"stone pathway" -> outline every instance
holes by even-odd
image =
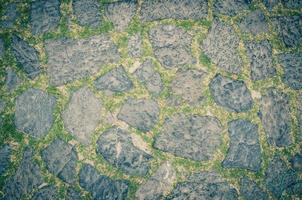
[[[36,0],[22,1],[12,0],[2,3],[0,11],[0,199],[70,200],[93,199],[97,200],[230,199],[302,199],[302,0],[113,0]]]

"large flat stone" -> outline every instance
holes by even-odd
[[[295,171],[288,168],[286,164],[282,159],[277,156],[275,156],[271,161],[268,167],[265,172],[265,181],[267,189],[272,193],[275,198],[280,198],[284,190],[296,182],[297,175],[296,175]]]
[[[71,97],[70,101],[66,107],[62,114],[63,121],[66,129],[77,139],[81,142],[85,144],[89,144],[90,142],[91,136],[100,122],[101,118],[101,114],[102,108],[101,102],[95,96],[91,90],[87,87],[83,87],[74,92]]]
[[[48,58],[47,68],[47,72],[50,78],[50,84],[56,86],[65,84],[69,82],[90,76],[96,73],[100,70],[102,66],[109,63],[118,62],[120,58],[120,56],[116,46],[110,39],[108,35],[97,35],[89,38],[83,39],[68,39],[64,38],[55,40],[50,40],[46,41],[45,46],[46,51]]]
[[[254,199],[261,200],[265,200],[269,199],[269,197],[268,193],[263,191],[254,181],[249,179],[248,177],[243,177],[240,181],[240,194],[247,200],[256,200]]]
[[[144,85],[150,93],[156,96],[160,94],[160,93],[163,89],[163,85],[161,77],[159,73],[159,72],[156,71],[153,63],[152,60],[148,59],[149,60],[144,61],[138,69],[134,72],[134,76],[140,81],[140,83]]]
[[[250,0],[215,0],[214,3],[214,12],[220,14],[231,16],[234,16],[243,11],[245,11],[249,9],[249,5],[250,5],[252,1]]]
[[[207,17],[208,13],[208,1],[206,0],[193,0],[195,1],[189,0],[164,0],[166,1],[158,0],[146,0],[148,1],[144,1],[141,7],[141,13],[140,11],[142,21],[150,21],[166,19],[180,19],[184,20],[191,19],[195,20],[204,19]]]
[[[15,124],[17,129],[31,136],[39,139],[45,136],[49,131],[52,126],[54,120],[53,115],[54,109],[56,104],[56,100],[54,96],[48,94],[40,89],[36,89],[30,88],[17,97],[16,101],[15,112]]]
[[[296,90],[301,89],[302,89],[302,53],[283,53],[285,54],[281,54],[278,56],[279,62],[283,68],[284,72],[283,76],[282,77],[282,81],[291,88]]]
[[[46,164],[46,168],[52,173],[57,176],[64,181],[68,183],[72,183],[76,181],[76,170],[77,154],[72,145],[69,144],[59,139],[55,139],[52,143],[42,150],[41,155],[42,159],[45,163]]]
[[[175,171],[172,166],[170,162],[165,162],[165,163],[161,165],[153,175],[143,184],[142,184],[136,192],[136,196],[138,200],[159,200],[168,192],[173,188],[173,183],[176,179],[176,175]]]
[[[274,67],[272,55],[272,47],[269,41],[265,40],[258,42],[250,41],[252,42],[246,42],[245,45],[247,50],[247,54],[249,58],[250,63],[250,67],[251,73],[250,71],[251,79],[254,81],[262,80],[270,77],[275,75],[276,74],[276,70]]]
[[[216,18],[213,23],[205,40],[202,41],[201,48],[207,57],[208,56],[211,60],[214,63],[220,68],[228,72],[232,73],[236,73],[236,74],[240,72],[242,67],[242,61],[239,55],[238,49],[239,45],[239,38],[232,27],[220,21]]]
[[[30,12],[30,20],[31,30],[32,34],[36,35],[48,32],[48,31],[52,31],[59,25],[60,17],[60,1],[58,0],[50,0],[52,1],[46,0],[36,0],[31,3]]]
[[[302,38],[302,28],[301,30],[302,24],[302,16],[297,15],[295,16],[281,16],[273,18],[272,19],[272,20],[274,27],[278,34],[280,39],[284,44],[287,47],[295,47],[301,44]]]
[[[225,77],[219,74],[217,74],[211,81],[209,85],[210,90],[215,102],[219,105],[225,108],[230,111],[235,112],[245,112],[251,109],[253,105],[253,101],[249,90],[244,82],[245,81],[230,79],[232,78]]]
[[[128,185],[129,185],[128,181],[124,180],[114,180],[107,176],[99,174],[99,172],[92,166],[88,164],[84,164],[80,171],[79,176],[80,181],[79,179],[80,186],[89,192],[93,200],[105,200],[109,199],[120,200],[124,200],[127,198],[128,190]]]
[[[77,22],[82,26],[86,26],[95,27],[100,26],[102,19],[101,15],[101,11],[100,4],[98,0],[73,0],[72,2],[73,12],[77,19]]]
[[[124,31],[128,26],[134,16],[136,12],[137,2],[134,0],[130,0],[132,1],[119,1],[111,3],[108,3],[104,5],[105,9],[104,14],[113,24],[115,26],[115,30],[120,31]]]
[[[158,104],[154,100],[148,99],[140,99],[128,98],[121,108],[117,116],[118,119],[123,121],[130,125],[131,126],[143,132],[147,132],[151,130],[155,125],[158,121],[159,117],[159,108]]]
[[[37,191],[33,196],[32,199],[35,200],[55,200],[59,199],[59,195],[57,189],[54,185],[47,185],[49,186],[45,186]]]
[[[242,32],[247,33],[249,33],[256,36],[257,35],[270,32],[269,31],[269,27],[266,18],[264,14],[261,10],[256,10],[250,13],[245,17],[240,20],[238,25]]]
[[[4,199],[14,200],[18,200],[25,197],[30,194],[33,190],[38,189],[39,186],[43,183],[43,179],[41,173],[41,172],[37,164],[33,162],[33,150],[29,148],[26,148],[23,154],[23,157],[19,166],[16,171],[14,175],[9,178],[6,182],[3,190],[4,192]]]
[[[198,199],[205,199],[209,200],[220,199],[227,199],[234,200],[238,199],[238,194],[235,188],[234,188],[226,181],[214,172],[200,172],[191,175],[186,181],[178,183],[166,199],[169,200]]]
[[[289,99],[288,95],[274,88],[269,88],[266,92],[262,97],[260,103],[260,113],[259,113],[262,123],[262,124],[267,136],[267,140],[269,144],[274,146],[281,147],[289,146],[292,142],[291,130],[292,130],[291,124]]]
[[[6,144],[0,147],[0,176],[2,176],[8,168],[10,164],[11,160],[10,162],[11,156],[11,146],[7,144]]]
[[[26,73],[29,78],[33,79],[37,76],[39,75],[41,66],[40,67],[39,55],[38,51],[27,42],[16,35],[12,35],[12,51],[18,63],[20,68]]]
[[[164,123],[160,134],[155,137],[154,147],[163,151],[168,152],[181,157],[195,160],[200,161],[208,160],[212,159],[214,154],[221,143],[222,130],[219,120],[214,117],[208,116],[190,115],[180,114],[181,113],[173,115],[172,117],[166,119]]]
[[[156,58],[158,59],[162,66],[168,69],[176,68],[180,68],[186,65],[191,65],[196,63],[195,57],[193,58],[191,50],[192,36],[183,29],[174,25],[159,25],[149,30],[149,38]]]
[[[107,161],[111,164],[125,172],[131,175],[139,175],[144,176],[148,171],[150,167],[150,163],[152,156],[134,146],[131,137],[129,133],[120,129],[121,128],[113,127],[102,133],[97,142],[97,153],[101,155]]]
[[[106,94],[110,95],[119,93],[126,92],[133,88],[133,84],[123,66],[119,66],[111,70],[102,76],[98,78],[94,81],[94,84],[97,90],[101,90],[105,92]]]
[[[228,123],[229,128],[228,129],[230,140],[230,144],[225,158],[222,163],[222,166],[226,168],[236,168],[247,169],[253,171],[259,171],[261,166],[261,152],[259,140],[258,130],[258,126],[246,120],[238,119],[232,121]]]
[[[16,3],[7,3],[4,7],[3,12],[2,18],[3,16],[4,18],[5,19],[1,20],[0,25],[1,28],[12,28],[14,25],[16,21],[20,15],[17,8],[18,4]]]
[[[200,102],[203,98],[203,91],[204,91],[206,87],[203,83],[203,82],[206,77],[207,73],[201,70],[195,69],[182,69],[180,68],[176,73],[176,77],[172,80],[171,85],[171,90],[173,94],[179,97],[185,101],[187,103],[192,104],[196,104]]]

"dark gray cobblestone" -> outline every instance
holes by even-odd
[[[5,17],[5,19],[1,20],[0,25],[0,27],[5,28],[12,28],[14,25],[16,21],[20,15],[19,16],[18,7],[17,9],[18,4],[16,3],[7,3],[4,7],[3,13],[3,17]]]
[[[262,190],[255,182],[251,180],[247,177],[243,177],[240,182],[240,194],[247,200],[252,200],[256,199],[261,200],[265,200],[269,199],[269,197],[268,193]]]
[[[0,176],[4,174],[8,168],[10,164],[11,154],[12,150],[10,146],[7,144],[6,144],[0,147]]]
[[[256,10],[250,13],[245,17],[241,20],[239,22],[239,26],[242,32],[245,33],[249,33],[253,35],[257,35],[265,33],[268,33],[269,29],[269,27],[266,19],[264,13],[260,10]]]
[[[72,3],[73,13],[76,17],[78,23],[82,26],[86,26],[95,27],[100,26],[102,20],[101,15],[100,5],[99,1],[95,0],[73,0]]]
[[[217,13],[230,16],[234,16],[238,14],[239,12],[247,10],[252,1],[250,0],[214,0],[214,12]]]

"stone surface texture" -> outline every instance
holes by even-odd
[[[269,29],[268,22],[267,24],[265,16],[261,10],[256,10],[250,13],[244,18],[239,22],[239,27],[243,33],[249,33],[253,35],[257,35],[265,33],[268,33]]]
[[[30,19],[31,31],[33,35],[36,35],[45,33],[49,31],[53,31],[59,25],[60,17],[60,1],[58,0],[50,0],[52,1],[46,0],[36,0],[31,3],[30,12]]]
[[[253,100],[251,96],[251,94],[249,90],[244,82],[240,80],[236,80],[226,77],[222,76],[221,74],[217,74],[211,81],[209,85],[210,90],[215,102],[219,105],[231,111],[236,112],[245,112],[251,109],[253,105]]]
[[[222,166],[228,168],[237,168],[246,169],[254,171],[259,171],[261,166],[261,151],[258,137],[258,126],[246,120],[239,119],[229,122],[229,127],[228,129],[230,140],[229,148],[226,156],[222,163]]]
[[[40,65],[39,54],[37,50],[26,41],[16,35],[12,35],[12,51],[18,63],[20,68],[26,73],[29,78],[33,79],[39,75],[41,66]]]
[[[238,14],[239,12],[247,10],[252,1],[250,0],[215,0],[214,3],[214,12],[221,14],[230,16],[234,16]]]
[[[125,200],[128,192],[128,182],[124,180],[114,180],[107,176],[99,174],[99,173],[95,168],[88,164],[84,164],[79,173],[79,182],[81,187],[90,193],[92,199],[101,200],[110,199],[119,200]]]
[[[240,192],[243,197],[247,200],[255,200],[253,199],[265,200],[269,199],[269,194],[264,191],[253,181],[246,177],[243,177],[240,182]]]
[[[17,8],[18,4],[16,3],[9,3],[4,6],[3,15],[4,19],[0,21],[0,27],[3,28],[12,28],[14,25],[16,21],[20,15]]]
[[[242,61],[239,55],[238,46],[239,48],[239,38],[232,27],[220,21],[216,18],[213,23],[205,40],[204,39],[201,45],[201,48],[205,55],[211,59],[214,64],[226,71],[232,73],[236,73],[236,74],[240,72],[242,67]]]
[[[158,103],[150,99],[140,99],[128,98],[121,108],[117,116],[118,119],[123,121],[142,132],[147,132],[151,130],[155,125],[158,121],[159,115],[159,108]]]
[[[99,99],[97,99],[91,90],[87,87],[83,87],[74,92],[71,97],[70,101],[66,107],[62,114],[63,121],[66,129],[77,139],[81,142],[85,144],[89,144],[90,142],[91,136],[100,122],[101,118],[102,105]]]
[[[101,135],[97,142],[97,152],[107,161],[111,164],[120,169],[131,175],[146,175],[150,167],[150,163],[152,156],[134,146],[131,137],[129,133],[121,129],[116,127],[112,127],[103,133]]]
[[[129,56],[137,58],[141,56],[143,54],[142,41],[142,36],[139,34],[135,34],[131,36],[128,41],[128,50]]]
[[[0,147],[0,175],[3,175],[5,173],[9,166],[11,161],[10,161],[12,149],[11,148],[8,144],[6,144]]]
[[[72,3],[73,13],[76,17],[78,23],[82,26],[88,26],[96,28],[98,26],[100,26],[102,21],[100,4],[99,1],[95,0],[73,0]]]
[[[56,98],[53,96],[39,89],[30,88],[24,92],[19,96],[17,96],[15,110],[16,108],[15,117],[15,124],[17,129],[33,137],[37,138],[41,138],[45,136],[49,131],[52,126],[54,119],[53,113],[56,103]]]
[[[103,65],[118,61],[120,57],[119,53],[115,44],[110,40],[109,36],[105,35],[98,35],[83,39],[66,39],[66,38],[54,40],[48,40],[45,45],[45,49],[48,57],[48,64],[47,72],[50,78],[50,84],[57,86],[62,85],[75,80],[87,77],[96,73],[100,70]]]
[[[155,138],[154,147],[163,151],[171,153],[177,156],[194,160],[199,161],[209,160],[213,158],[213,154],[214,154],[221,143],[221,125],[218,119],[214,117],[208,116],[191,115],[187,116],[183,114],[179,113],[165,120],[163,127],[160,134]]]
[[[269,144],[279,147],[284,147],[292,144],[292,140],[291,131],[292,129],[290,119],[290,114],[289,116],[290,110],[289,99],[288,95],[280,91],[275,88],[269,88],[266,93],[262,96],[260,104],[260,117],[265,131],[267,136],[267,140]]]
[[[32,199],[35,200],[54,200],[59,199],[59,195],[55,186],[53,185],[48,185],[50,186],[46,186],[40,189],[33,195]]]
[[[183,67],[185,65],[191,65],[197,62],[193,57],[191,52],[192,36],[183,29],[179,27],[172,25],[160,25],[153,28],[149,31],[149,38],[155,55],[157,59],[158,59],[162,66],[168,69],[179,68]]]
[[[14,90],[20,85],[22,81],[17,74],[12,68],[8,68],[6,69],[6,73],[5,84],[7,89],[12,92]]]

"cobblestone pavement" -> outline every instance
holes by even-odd
[[[123,1],[93,0],[2,0],[0,11],[0,199],[50,199],[146,200],[175,199],[179,200],[228,199],[302,199],[302,0],[127,0]]]

